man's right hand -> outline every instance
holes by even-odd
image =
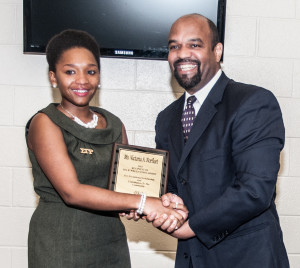
[[[146,219],[148,222],[152,222],[153,226],[169,233],[173,232],[173,231],[178,229],[178,225],[174,226],[174,222],[171,218],[164,214],[158,217],[156,212],[152,212],[147,215]],[[186,207],[184,206],[183,201],[180,197],[171,193],[167,193],[161,197],[161,199],[163,206],[171,208],[175,210],[180,214],[181,214],[184,220],[185,221],[188,217],[188,211]]]

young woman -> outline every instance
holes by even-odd
[[[94,38],[85,32],[74,30],[66,30],[52,38],[47,46],[46,53],[49,69],[49,77],[53,88],[58,87],[61,94],[61,104],[51,104],[37,113],[28,123],[26,127],[27,144],[33,172],[35,192],[40,196],[39,203],[31,219],[29,232],[28,247],[29,268],[40,267],[58,268],[91,267],[130,267],[130,257],[124,227],[119,218],[119,212],[139,210],[140,214],[156,213],[160,217],[166,214],[172,222],[169,232],[179,227],[183,223],[184,217],[173,208],[185,210],[184,206],[180,204],[174,204],[168,208],[164,207],[160,199],[148,197],[145,203],[145,196],[117,193],[106,189],[113,143],[127,143],[127,139],[125,129],[120,119],[104,109],[88,106],[99,86],[100,63],[99,58],[99,48]]]

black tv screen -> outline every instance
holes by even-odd
[[[222,43],[224,40],[224,35],[226,0],[122,0],[23,0],[24,24],[24,53],[45,53],[45,48],[50,38],[65,29],[77,29],[86,31],[95,37],[99,44],[101,57],[110,57],[152,59],[167,59],[168,49],[168,36],[169,30],[173,22],[178,18],[183,15],[191,13],[199,13],[209,18],[217,25]]]

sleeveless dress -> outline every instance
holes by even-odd
[[[77,208],[66,205],[51,184],[41,169],[32,151],[28,149],[31,162],[34,181],[34,189],[40,197],[39,203],[30,221],[28,241],[28,256],[29,268],[97,268],[130,267],[130,258],[125,229],[116,212],[109,212],[95,211]],[[113,142],[122,142],[122,122],[115,116],[102,108],[91,107],[91,109],[105,117],[107,122],[107,129],[88,129],[79,125],[56,109],[57,104],[51,104],[39,112],[46,114],[61,130],[68,150],[69,156],[76,170],[79,181],[84,184],[92,185],[103,188],[107,188]],[[81,148],[94,150],[92,154],[82,152]],[[26,126],[26,138],[31,119]]]

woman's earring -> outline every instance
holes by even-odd
[[[57,88],[57,85],[56,84],[52,84],[53,89],[54,88]]]
[[[101,87],[100,83],[99,85],[98,83],[98,89],[102,88]]]

